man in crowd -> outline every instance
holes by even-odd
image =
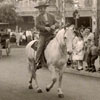
[[[97,60],[98,54],[98,50],[96,46],[95,47],[94,39],[94,35],[90,30],[90,28],[85,29],[88,31],[86,31],[87,33],[86,32],[87,36],[85,41],[86,45],[85,44],[86,47],[86,51],[85,58],[86,56],[85,60],[87,64],[87,68],[86,71],[96,72],[94,71],[96,71],[95,64],[94,66],[95,62],[96,58]]]

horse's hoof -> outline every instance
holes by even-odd
[[[39,90],[38,88],[37,93],[43,93],[43,92],[40,88]]]
[[[31,86],[30,84],[29,89],[33,89],[32,84]]]
[[[49,92],[51,90],[48,88],[46,88],[46,91]]]
[[[59,99],[60,98],[64,98],[64,94],[58,94]]]

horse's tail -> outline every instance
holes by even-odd
[[[34,69],[35,58],[36,52],[31,46],[35,44],[34,43],[37,41],[35,40],[32,41],[27,44],[25,49],[28,62],[28,69],[30,73],[32,73]]]
[[[37,41],[35,40],[34,40],[30,42],[26,45],[25,51],[26,49],[26,54],[28,59],[32,59],[35,58],[36,51],[31,47],[33,45],[35,45],[33,44]]]

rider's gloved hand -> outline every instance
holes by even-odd
[[[45,31],[46,29],[49,33],[51,29],[49,28],[51,27],[45,27]]]
[[[55,25],[52,25],[50,28],[54,30],[55,29]]]

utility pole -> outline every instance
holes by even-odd
[[[97,0],[97,30],[96,35],[97,33],[96,37],[97,37],[95,42],[97,43],[95,44],[100,47],[100,0]],[[97,44],[98,44],[99,45],[97,45]]]
[[[65,0],[62,0],[62,22],[65,26]]]
[[[79,1],[78,0],[74,0],[74,9],[75,9],[73,13],[73,16],[75,20],[75,28],[77,29],[78,28],[78,24],[79,14],[78,10],[79,8]]]
[[[92,15],[92,32],[95,32],[97,27],[97,0],[93,0],[92,11],[93,12]]]

